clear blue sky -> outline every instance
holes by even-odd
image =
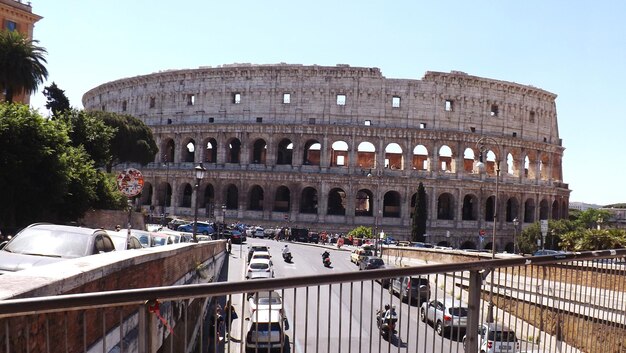
[[[82,108],[82,95],[90,89],[108,81],[170,69],[181,69],[237,63],[272,64],[278,63],[331,65],[340,64],[380,68],[384,76],[392,78],[421,79],[426,71],[463,71],[472,75],[532,85],[556,93],[560,136],[566,149],[563,163],[564,179],[572,190],[571,201],[604,204],[626,202],[626,187],[620,183],[626,173],[626,160],[617,153],[626,150],[626,122],[621,105],[625,101],[626,65],[626,2],[602,0],[592,2],[579,0],[471,1],[366,1],[267,1],[249,0],[210,1],[112,0],[106,1],[32,0],[33,12],[45,17],[36,24],[34,37],[48,52],[49,85],[53,80],[65,92],[73,107]],[[31,99],[35,108],[45,105],[45,99],[40,92]]]

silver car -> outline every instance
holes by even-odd
[[[437,299],[422,303],[420,311],[420,317],[423,322],[428,322],[433,323],[436,332],[441,336],[447,331],[454,329],[465,329],[467,324],[468,306],[466,303],[452,298],[446,298],[444,299]]]

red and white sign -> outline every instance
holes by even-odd
[[[480,236],[484,236],[486,233],[484,229],[480,229],[479,234]]]
[[[118,188],[122,194],[128,197],[132,197],[136,196],[140,194],[142,190],[144,185],[144,181],[142,173],[138,170],[133,168],[129,168],[121,172],[117,177],[117,184]]]

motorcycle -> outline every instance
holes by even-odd
[[[396,328],[397,316],[394,310],[390,318],[385,318],[386,310],[378,310],[376,313],[377,326],[379,330],[382,337],[387,340],[390,340],[394,333],[396,333],[395,326]]]
[[[331,265],[330,255],[322,254],[322,258],[323,264],[325,267],[330,267]]]
[[[292,259],[292,257],[291,253],[283,253],[283,255],[282,255],[285,262],[290,263],[291,263]]]

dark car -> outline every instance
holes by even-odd
[[[431,287],[428,278],[422,277],[417,277],[401,276],[403,277],[393,278],[389,287],[389,292],[392,294],[398,293],[399,298],[403,301],[411,302],[416,301],[421,304],[422,302],[430,300]]]
[[[50,224],[38,223],[26,227],[0,249],[0,274],[17,271],[33,267],[61,261],[67,259],[77,258],[100,253],[114,251],[115,247],[114,242],[105,230]]]
[[[207,235],[211,235],[215,233],[215,231],[212,225],[208,223],[204,222],[197,222],[197,226],[196,233],[199,234]],[[191,223],[179,226],[176,230],[182,232],[193,232],[193,222]]]
[[[246,237],[243,233],[238,230],[224,230],[222,234],[224,238],[229,239],[230,239],[232,243],[242,244],[245,240],[246,242]]]
[[[376,278],[375,280],[380,283],[383,288],[388,288],[390,285],[393,278]],[[398,267],[392,264],[385,264],[378,269],[389,269],[396,268]]]
[[[292,240],[300,242],[309,242],[309,238],[308,236],[309,232],[308,229],[304,228],[291,228],[291,240]]]
[[[315,232],[309,232],[308,238],[308,242],[313,243],[318,243],[319,241],[319,233]]]
[[[367,256],[362,259],[359,263],[359,270],[366,270],[382,268],[384,266],[384,262],[380,257],[374,256]]]

